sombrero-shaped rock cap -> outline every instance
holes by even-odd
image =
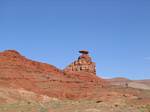
[[[90,52],[86,50],[80,50],[79,53],[86,54],[88,54]]]

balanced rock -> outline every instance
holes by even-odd
[[[96,68],[94,67],[96,67],[94,62],[92,62],[92,60],[90,56],[89,57],[89,52],[85,50],[82,50],[78,52],[81,53],[81,54],[76,61],[75,61],[65,68],[64,71],[74,71],[81,72],[85,72],[93,74],[96,74]]]

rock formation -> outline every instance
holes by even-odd
[[[105,85],[105,81],[95,75],[89,75],[89,73],[71,72],[65,72],[59,69],[52,65],[31,60],[23,56],[18,52],[14,50],[7,50],[3,52],[0,52],[0,87],[4,87],[21,88],[25,89],[25,90],[34,92],[38,94],[42,94],[47,95],[51,97],[62,98],[68,98],[72,99],[85,98],[95,97],[94,91],[98,88],[97,87],[101,89]],[[90,62],[91,58],[85,53],[82,54],[84,55],[81,55],[79,60],[84,60],[84,58],[86,58],[85,60],[89,62]]]
[[[96,73],[95,63],[91,61],[93,60],[91,58],[88,54],[89,54],[89,52],[85,50],[82,50],[78,52],[81,53],[81,54],[78,59],[65,68],[64,71],[72,71],[85,72],[93,74],[97,74]]]
[[[102,109],[103,112],[118,112],[140,112],[133,109],[133,111],[130,109],[136,106],[139,110],[140,105],[143,108],[147,107],[150,103],[150,90],[142,90],[143,87],[138,89],[134,88],[134,89],[129,87],[125,88],[120,86],[115,86],[111,85],[111,81],[107,81],[95,75],[90,75],[95,73],[95,65],[91,66],[95,63],[93,63],[87,51],[79,51],[83,54],[77,59],[75,67],[81,66],[80,67],[79,71],[83,71],[83,72],[78,72],[70,71],[66,72],[59,69],[52,65],[31,60],[23,56],[18,52],[14,50],[8,50],[0,53],[0,112],[16,112],[20,111],[28,112],[37,112],[41,111],[52,112],[74,112],[74,110],[78,111],[79,108],[83,112],[96,112],[95,108]],[[59,104],[59,108],[55,108],[54,104]],[[129,104],[129,108],[124,111],[119,110],[128,107]],[[87,69],[83,69],[85,65],[87,65]],[[135,87],[142,85],[131,85]],[[84,108],[88,109],[92,108],[92,110],[85,110]],[[108,105],[107,107],[103,108],[104,105]],[[94,105],[91,108],[90,105]],[[149,112],[148,110],[143,112]],[[84,71],[88,71],[89,72],[84,72]],[[19,105],[15,105],[19,103]],[[92,66],[93,68],[89,67]]]

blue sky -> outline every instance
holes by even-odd
[[[60,68],[63,68],[76,59],[79,55],[78,50],[85,49],[89,50],[93,58],[93,60],[97,65],[97,73],[99,76],[108,78],[111,77],[124,77],[132,79],[150,79],[150,0],[0,0],[0,51],[8,49],[13,49],[17,50],[27,57],[31,59],[52,64]]]

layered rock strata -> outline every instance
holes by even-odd
[[[12,50],[7,50],[3,52],[0,52],[0,87],[7,87],[17,89],[15,88],[20,89],[18,88],[24,89],[28,91],[34,92],[38,94],[42,94],[46,95],[50,97],[54,97],[62,99],[66,99],[64,98],[70,99],[91,98],[96,96],[97,97],[94,92],[101,93],[97,92],[97,88],[101,88],[99,90],[101,91],[102,87],[104,87],[105,83],[105,81],[95,75],[89,75],[89,73],[71,72],[65,72],[55,67],[55,66],[44,63],[38,62],[28,59],[20,54],[19,52]]]
[[[90,56],[89,57],[89,52],[85,50],[82,50],[78,52],[82,54],[78,57],[79,58],[65,68],[64,70],[67,71],[72,71],[85,72],[93,74],[96,74],[96,66],[94,62],[92,62],[92,60]]]

